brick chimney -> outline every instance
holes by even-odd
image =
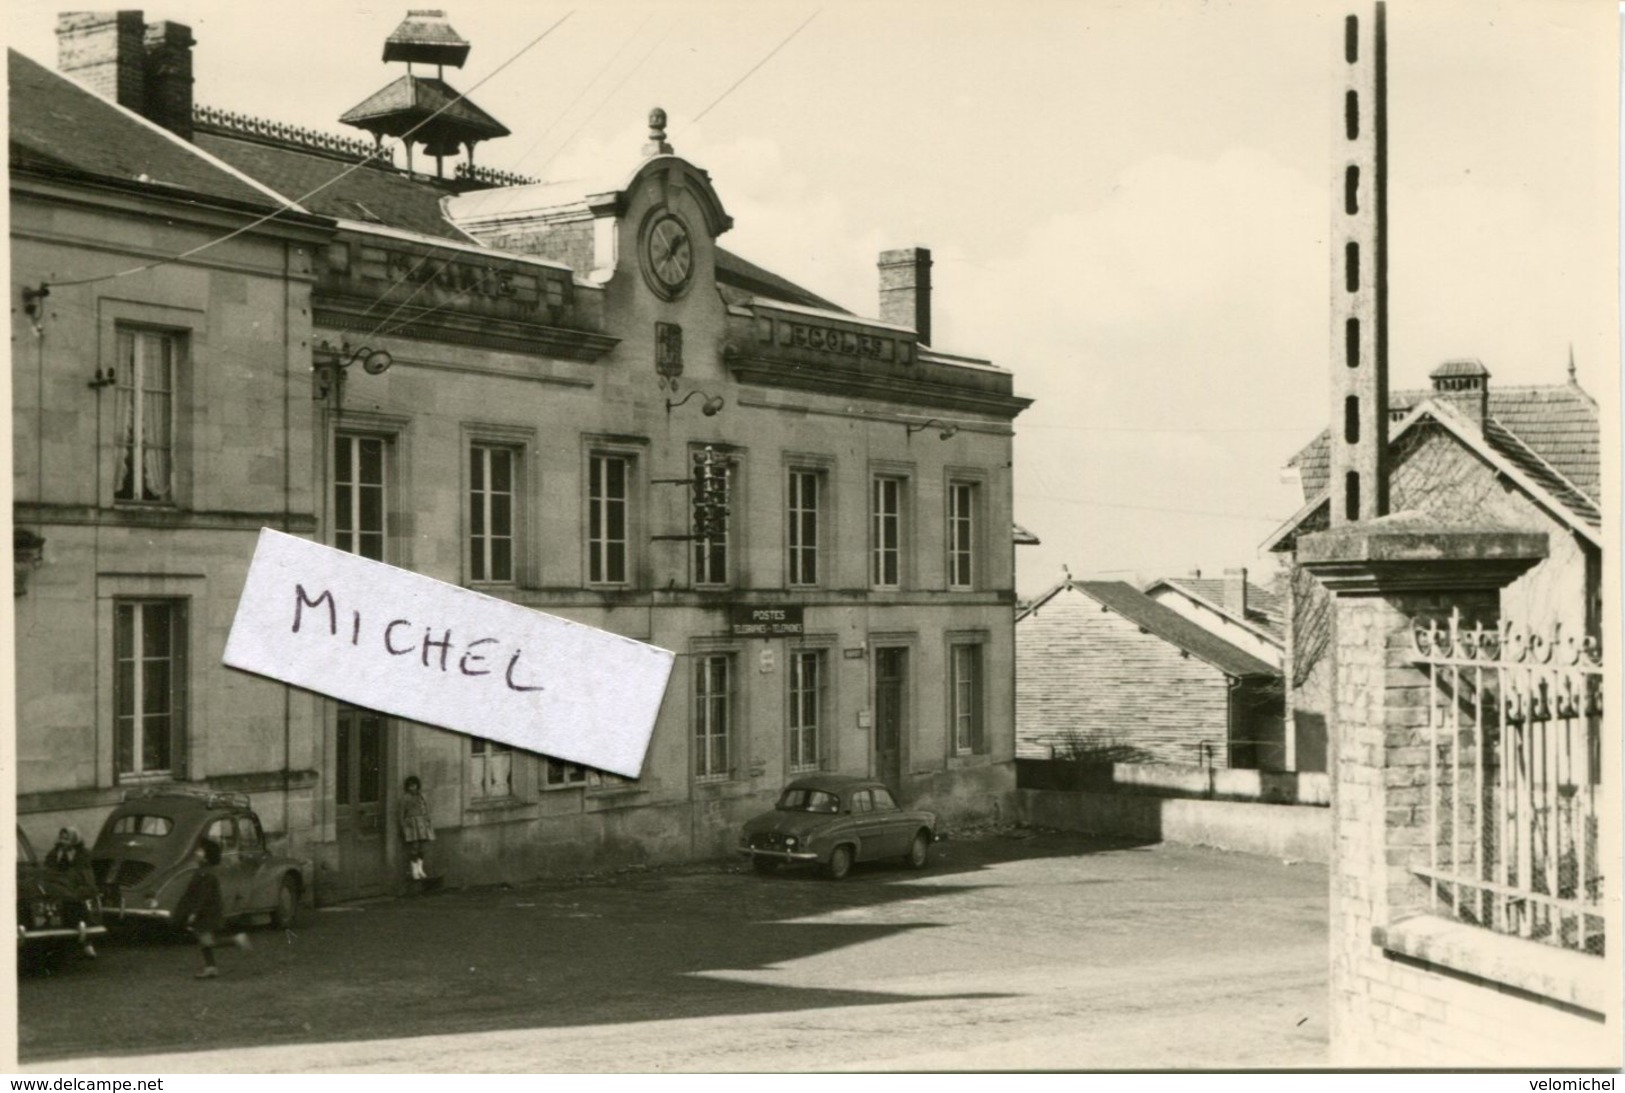
[[[59,14],[57,27],[59,71],[77,79],[99,95],[135,112],[146,114],[145,47],[143,13],[139,11],[77,12]]]
[[[76,78],[99,95],[141,115],[188,140],[192,138],[193,75],[192,52],[194,41],[189,26],[169,21],[146,24],[140,9],[111,12],[81,12],[60,14],[57,27],[59,71]]]
[[[931,345],[931,254],[927,248],[913,247],[884,251],[879,255],[880,321],[916,330],[921,344]]]
[[[1487,415],[1490,373],[1481,362],[1475,359],[1446,361],[1430,373],[1435,399],[1447,403],[1478,430],[1482,432]]]
[[[189,26],[171,21],[161,21],[144,26],[144,40],[146,68],[146,117],[188,141],[192,141],[193,81],[192,51],[194,42]]]
[[[1247,582],[1248,570],[1244,568],[1226,568],[1223,574],[1223,606],[1226,611],[1239,618],[1245,619],[1247,608]]]

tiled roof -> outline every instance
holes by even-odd
[[[465,131],[481,140],[509,135],[510,131],[493,117],[441,80],[410,75],[399,78],[343,114],[339,120],[343,123],[371,129],[367,122],[398,116],[411,120],[434,116],[434,126]]]
[[[725,303],[731,305],[748,303],[751,298],[758,296],[793,304],[849,314],[847,310],[719,246],[715,248],[717,285]]]
[[[1459,359],[1444,362],[1429,373],[1430,378],[1486,377],[1490,374],[1481,362],[1475,359]]]
[[[344,172],[353,162],[312,151],[248,139],[241,136],[199,128],[194,135],[197,145],[289,198],[303,198],[302,205],[313,212],[350,220],[376,223],[465,242],[470,238],[449,224],[441,214],[441,198],[451,191],[428,180],[413,178],[389,168],[362,167],[316,193],[311,192]]]
[[[1256,625],[1277,637],[1283,637],[1281,600],[1274,592],[1249,581],[1247,585],[1247,604],[1246,621]],[[1211,604],[1222,609],[1225,605],[1225,581],[1221,579],[1189,578],[1167,578],[1152,584],[1166,584],[1184,589]]]
[[[1490,387],[1488,395],[1489,425],[1485,434],[1492,447],[1522,467],[1542,460],[1589,499],[1592,513],[1600,499],[1600,437],[1597,405],[1585,391],[1573,383],[1559,385]],[[1329,434],[1324,431],[1288,462],[1299,471],[1305,502],[1323,492],[1329,479]],[[1435,394],[1430,390],[1403,390],[1390,393],[1390,412],[1403,414]],[[1561,499],[1573,491],[1552,489]],[[1556,481],[1549,471],[1542,471],[1543,478]]]
[[[271,209],[278,204],[272,196],[173,137],[23,55],[8,49],[9,137],[11,167],[69,171],[130,186],[144,184],[166,193],[199,195]]]
[[[1280,677],[1280,670],[1194,623],[1124,582],[1071,580],[1062,583],[1034,602],[1018,615],[1018,622],[1041,608],[1043,604],[1060,592],[1069,588],[1081,592],[1163,640],[1219,669],[1227,675],[1237,678],[1262,676]]]

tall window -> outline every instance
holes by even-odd
[[[375,560],[384,561],[386,534],[386,441],[381,437],[340,434],[335,439],[334,464],[334,544],[336,548]]]
[[[793,586],[810,586],[818,584],[820,477],[817,471],[793,470],[789,472],[787,489],[788,529],[788,583]]]
[[[627,582],[628,563],[630,459],[625,456],[594,454],[589,458],[588,506],[589,583],[622,584]]]
[[[951,710],[954,751],[961,754],[983,751],[982,680],[982,646],[973,644],[951,646]]]
[[[720,517],[722,526],[720,534],[694,540],[694,583],[701,585],[721,585],[729,583],[729,544],[734,525],[731,510],[735,505],[734,488],[736,481],[732,459],[723,459],[717,468],[724,486],[722,494],[731,512]]]
[[[948,584],[951,589],[971,589],[974,582],[974,543],[977,488],[974,483],[950,482],[948,490]]]
[[[899,587],[902,547],[902,495],[904,482],[903,478],[882,476],[873,479],[871,512],[872,520],[872,584],[877,587]]]
[[[514,751],[510,746],[483,738],[475,737],[470,740],[471,753],[470,770],[471,794],[473,799],[499,799],[513,796],[512,773]]]
[[[169,600],[132,600],[116,602],[114,610],[115,704],[117,771],[122,778],[169,774],[175,771],[185,702],[186,615],[184,602]]]
[[[180,337],[173,333],[120,327],[117,332],[117,423],[118,463],[114,498],[124,501],[164,502],[173,500],[174,413],[175,372]]]
[[[470,580],[477,582],[510,582],[514,580],[515,470],[515,450],[508,448],[475,444],[470,451],[469,533],[470,537]]]
[[[702,655],[696,659],[695,708],[695,773],[697,778],[711,780],[725,780],[730,772],[730,747],[732,700],[733,655],[729,653]]]
[[[820,729],[824,682],[824,650],[792,652],[790,663],[789,763],[792,773],[817,769],[820,761]]]

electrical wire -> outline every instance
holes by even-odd
[[[118,272],[89,278],[44,282],[47,287],[70,287],[104,282],[147,271],[189,258],[240,236],[288,212],[377,158],[387,147],[381,143],[379,149],[303,195],[258,218],[228,233],[200,244],[181,253]],[[575,13],[572,9],[491,71],[466,92],[462,92],[399,137],[399,143],[406,143],[412,135],[490,80],[548,36]],[[394,146],[387,146],[392,153]]]
[[[767,63],[821,13],[822,9],[817,9],[755,65],[731,85],[715,100],[692,119],[691,124],[697,124],[707,114],[724,100],[753,74]]]
[[[598,113],[643,66],[663,43],[675,28],[676,24],[672,23],[638,61],[582,122],[535,170],[539,174],[558,157],[598,114]]]
[[[517,172],[519,166],[523,161],[599,82],[615,64],[653,19],[653,14],[646,17],[632,35],[626,36],[619,47],[591,79],[577,94],[571,101],[513,161]]]
[[[1143,505],[1105,501],[1089,498],[1066,497],[1016,492],[1014,497],[1090,507],[1120,509],[1213,518],[1232,519],[1276,525],[1284,522],[1289,517],[1274,517],[1262,515]]]

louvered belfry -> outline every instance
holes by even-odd
[[[369,131],[377,142],[387,135],[401,139],[406,146],[408,170],[412,165],[415,144],[436,160],[436,175],[443,177],[443,158],[463,154],[472,168],[476,143],[510,134],[509,129],[443,81],[444,66],[462,67],[472,46],[451,27],[442,10],[413,10],[384,42],[383,61],[406,63],[408,72],[342,115],[340,122]],[[435,65],[436,77],[420,77],[411,71],[414,64]]]

